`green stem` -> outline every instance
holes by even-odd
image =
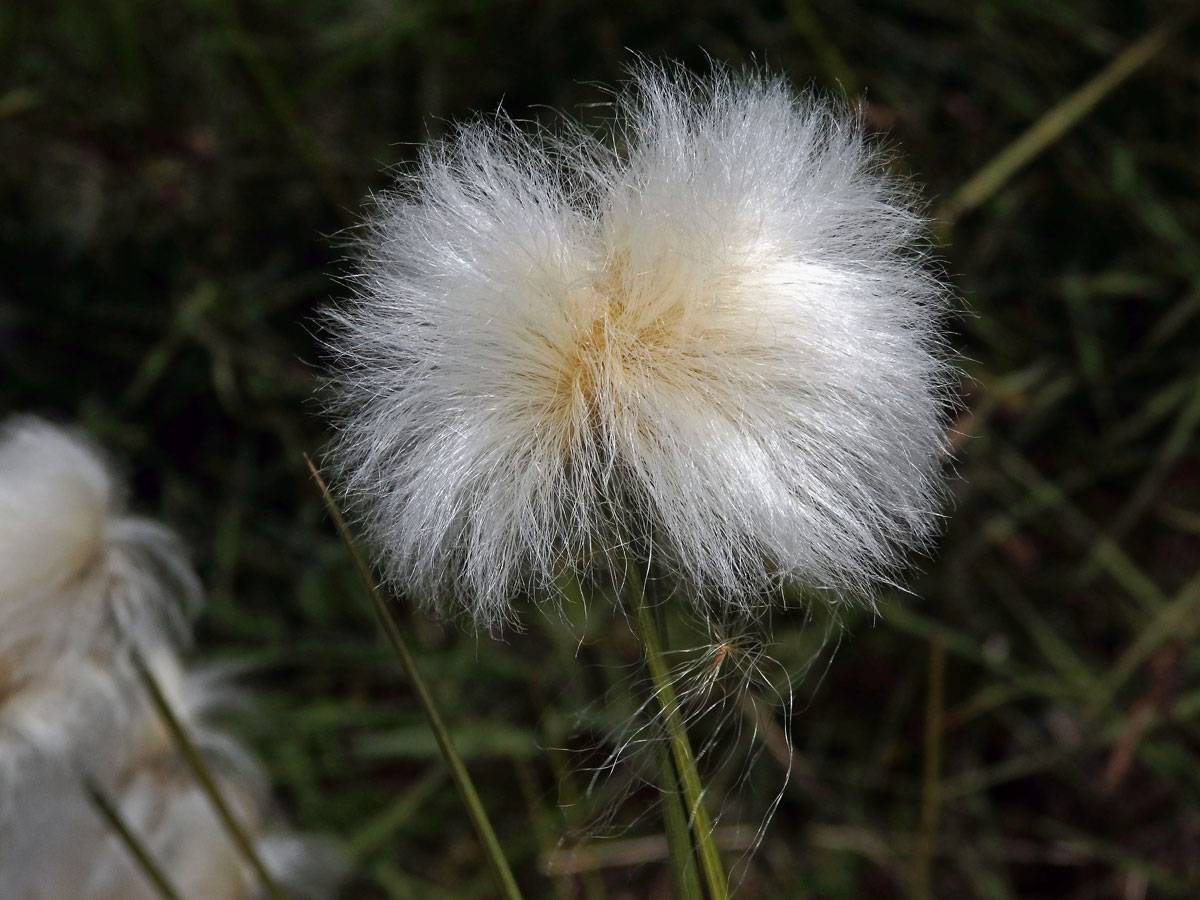
[[[377,586],[366,562],[356,545],[346,522],[320,473],[307,454],[306,461],[340,537],[348,550],[361,581],[368,593],[378,617],[400,659],[402,667],[416,694],[417,698],[481,842],[501,894],[507,900],[521,900],[521,894],[480,798],[466,769],[458,754],[426,682],[420,672],[392,612]]]
[[[674,889],[674,895],[682,900],[704,900],[698,872],[695,863],[695,853],[689,833],[686,813],[679,794],[679,784],[670,755],[664,746],[655,744],[664,824],[668,842]]]
[[[628,563],[625,572],[627,593],[636,630],[641,641],[656,695],[662,708],[673,761],[690,817],[690,821],[704,879],[711,900],[728,900],[728,887],[723,865],[716,844],[712,821],[703,803],[703,791],[693,753],[676,697],[662,654],[663,646],[659,627],[646,596],[644,585],[635,565]]]
[[[1014,173],[1055,142],[1082,119],[1111,92],[1163,49],[1172,35],[1177,33],[1183,21],[1193,13],[1189,11],[1154,27],[1123,51],[1091,79],[1046,112],[1022,134],[1000,152],[956,191],[934,216],[946,229],[967,212],[979,206],[995,194]]]
[[[165,900],[182,900],[181,896],[139,837],[134,832],[112,800],[107,795],[89,776],[82,774],[81,778],[84,789],[94,806],[120,838],[124,845],[134,857],[144,873]]]
[[[138,648],[134,644],[130,650],[133,664],[157,711],[172,735],[177,746],[239,852],[255,872],[263,887],[272,900],[286,900],[286,894],[268,870],[258,853],[249,834],[233,813],[208,765],[175,712],[157,680],[148,667]]]

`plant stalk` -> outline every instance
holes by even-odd
[[[634,564],[627,563],[625,569],[626,589],[634,626],[641,642],[655,692],[662,709],[675,770],[686,806],[702,874],[711,900],[728,900],[728,884],[715,839],[712,821],[703,803],[704,792],[696,766],[694,755],[663,656],[663,642],[660,629],[646,596],[644,583]]]
[[[674,890],[674,895],[682,900],[703,900],[704,895],[696,865],[696,853],[689,833],[687,815],[681,800],[679,783],[670,753],[665,747],[656,743],[655,748],[664,823],[668,844]]]
[[[400,660],[453,779],[482,845],[501,895],[506,900],[521,900],[521,894],[474,784],[455,748],[451,737],[425,680],[421,674],[393,613],[376,584],[368,566],[357,546],[343,516],[319,471],[306,454],[305,459],[341,539],[349,551],[360,580],[368,593],[377,615]]]
[[[1004,148],[956,191],[933,216],[948,229],[964,214],[986,202],[1010,179],[1013,174],[1062,137],[1115,89],[1162,50],[1195,10],[1189,10],[1155,26],[1119,54],[1097,74],[1046,112],[1023,133]]]
[[[178,748],[211,804],[227,833],[244,859],[254,871],[266,893],[273,900],[287,900],[286,894],[267,868],[257,851],[253,841],[228,804],[210,768],[171,705],[160,685],[147,665],[138,646],[132,645],[130,655],[138,676],[149,695],[158,713],[171,734]]]
[[[155,888],[164,900],[182,900],[181,896],[143,842],[132,829],[115,804],[98,784],[89,776],[85,774],[81,776],[82,785],[94,806],[121,840]]]

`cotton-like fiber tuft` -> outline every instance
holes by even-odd
[[[215,715],[237,695],[220,671],[184,667],[178,652],[187,638],[187,615],[199,603],[199,583],[173,533],[153,522],[126,514],[119,484],[99,451],[85,437],[33,418],[15,418],[0,429],[0,898],[43,900],[154,900],[162,896],[94,804],[83,786],[89,781],[108,797],[183,897],[211,900],[256,900],[260,883],[238,852],[139,677],[131,651],[135,648],[278,879],[296,887],[292,897],[332,897],[341,871],[325,842],[277,830],[270,817],[266,777],[248,752],[214,723]]]
[[[568,125],[563,136],[527,136],[504,117],[474,122],[425,150],[418,166],[377,202],[352,298],[331,314],[337,437],[328,457],[391,582],[426,604],[492,626],[512,618],[515,595],[546,596],[560,573],[610,567],[627,539],[646,549],[694,597],[726,614],[761,612],[784,583],[798,582],[840,599],[892,578],[907,551],[925,548],[937,529],[949,372],[938,326],[948,292],[924,256],[927,226],[854,115],[771,77],[720,73],[706,79],[644,65],[616,102],[612,145]]]
[[[92,671],[73,690],[93,689],[106,678],[123,702],[115,703],[96,692],[87,706],[89,731],[74,729],[76,743],[70,752],[41,752],[34,733],[12,728],[16,711],[10,704],[0,704],[0,759],[20,762],[15,775],[0,785],[0,897],[27,897],[45,900],[156,900],[160,895],[83,790],[81,776],[85,775],[106,793],[183,897],[211,900],[252,900],[260,896],[257,878],[236,847],[132,672]],[[147,661],[153,677],[218,780],[222,792],[278,879],[296,888],[290,897],[332,897],[340,872],[335,854],[320,840],[279,831],[269,823],[265,776],[244,748],[213,724],[213,717],[237,695],[216,671],[185,670],[173,651],[160,647]],[[60,682],[37,698],[24,697],[23,716],[48,720],[80,709],[62,710],[68,686]]]
[[[199,603],[199,584],[176,538],[159,524],[126,514],[119,485],[102,453],[81,435],[32,417],[14,417],[0,427],[0,692],[17,690],[70,657],[106,658],[114,653],[125,636],[152,643],[181,636],[186,619]]]

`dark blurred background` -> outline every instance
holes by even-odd
[[[468,821],[306,475],[301,453],[321,450],[319,307],[344,292],[345,229],[359,218],[363,198],[450,120],[502,107],[517,118],[593,117],[635,52],[695,66],[758,64],[859,103],[943,216],[940,256],[962,295],[962,315],[950,324],[964,371],[952,516],[936,559],[920,563],[909,597],[881,597],[879,613],[846,612],[845,631],[802,676],[826,628],[799,616],[777,622],[775,655],[796,675],[795,772],[759,852],[739,866],[742,898],[1125,898],[1200,897],[1200,460],[1195,436],[1200,423],[1200,46],[1178,3],[1029,0],[878,2],[595,2],[240,0],[9,0],[0,11],[0,408],[80,422],[125,461],[136,505],[184,534],[210,592],[194,656],[238,663],[256,701],[231,724],[266,760],[283,812],[297,825],[347,842],[353,898],[486,898],[493,889]],[[588,754],[554,750],[603,747],[637,651],[619,623],[590,622],[579,641],[531,613],[529,630],[498,642],[404,612],[406,622],[529,898],[666,898],[670,892],[649,791],[620,776],[586,797]],[[722,824],[758,826],[782,780],[784,715],[762,724],[768,751],[709,777],[739,787]],[[1016,170],[985,168],[1035,122],[1047,140]],[[1125,75],[1075,93],[1115,59]],[[606,809],[628,830],[601,828]]]

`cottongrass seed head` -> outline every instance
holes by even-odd
[[[72,759],[58,753],[38,753],[38,745],[8,728],[12,710],[0,703],[0,755],[8,755],[25,738],[19,771],[0,793],[0,897],[87,900],[157,900],[162,896],[82,789],[81,774],[107,796],[183,897],[210,900],[253,900],[261,896],[254,872],[246,865],[201,786],[178,751],[149,697],[111,670],[105,674],[125,691],[122,705],[93,696],[89,733],[79,732]],[[147,657],[147,665],[218,782],[221,791],[272,873],[288,887],[288,896],[300,899],[333,897],[341,868],[333,849],[323,841],[278,829],[270,819],[266,775],[246,749],[212,722],[238,695],[218,670],[185,669],[173,650],[161,646]],[[42,718],[65,714],[62,692],[42,696]],[[94,686],[94,676],[80,681]]]
[[[836,599],[889,579],[907,551],[926,547],[936,529],[950,370],[938,328],[948,292],[924,254],[926,223],[855,115],[771,76],[720,71],[706,78],[643,63],[615,102],[610,141],[568,124],[558,135],[524,132],[504,116],[469,123],[423,151],[419,164],[377,201],[351,299],[331,313],[337,438],[328,456],[392,583],[429,606],[493,627],[511,620],[516,595],[548,596],[563,570],[587,573],[615,566],[625,541],[647,549],[664,571],[720,617],[761,613],[784,583],[800,583]]]
[[[66,766],[84,747],[90,764],[101,770],[119,764],[128,727],[141,713],[127,654],[130,645],[171,648],[186,638],[187,615],[199,604],[199,585],[176,538],[159,524],[129,514],[124,508],[121,486],[103,453],[81,434],[30,416],[13,416],[0,424],[0,851],[13,845],[3,834],[32,771]],[[12,858],[0,852],[0,869]]]
[[[108,660],[128,638],[147,644],[183,638],[189,616],[200,604],[200,586],[175,535],[158,523],[127,513],[120,483],[103,453],[81,434],[30,416],[13,416],[0,425],[0,661],[0,691],[26,685],[58,666],[86,658]]]
[[[257,881],[239,856],[136,673],[130,651],[135,647],[248,829],[266,863],[296,898],[333,896],[340,869],[332,850],[322,841],[276,828],[269,815],[266,775],[245,748],[212,721],[238,695],[221,671],[185,668],[178,651],[188,639],[188,615],[200,604],[199,582],[174,534],[158,523],[127,513],[121,484],[101,451],[81,434],[32,417],[13,417],[0,426],[0,897],[60,900],[154,900],[161,895],[84,792],[84,776],[108,796],[185,897],[250,900],[258,896]]]

